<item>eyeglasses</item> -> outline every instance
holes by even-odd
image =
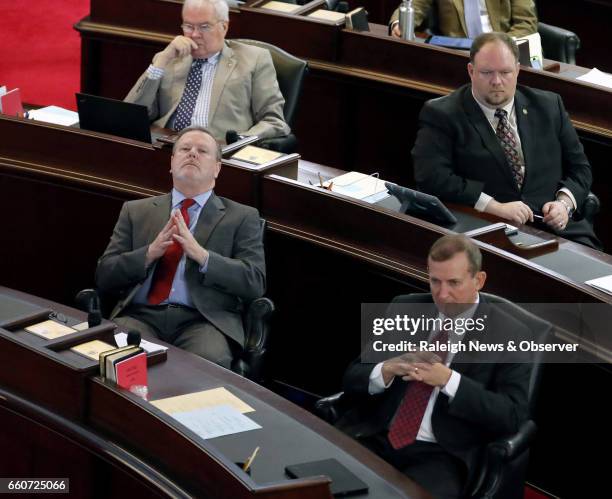
[[[196,30],[202,33],[208,33],[213,30],[216,25],[223,21],[220,20],[212,23],[205,23],[198,25],[194,25],[186,23],[181,24],[182,31],[186,34],[193,34]]]

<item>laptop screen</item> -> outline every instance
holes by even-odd
[[[152,142],[151,137],[149,118],[146,106],[126,102],[82,93],[76,93],[76,99],[80,125],[81,129],[105,133],[150,143]]]

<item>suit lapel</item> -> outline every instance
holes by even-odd
[[[151,242],[154,240],[169,220],[171,209],[171,193],[153,199],[153,208],[147,215],[145,224],[145,228],[147,239]]]
[[[226,43],[224,46],[220,56],[215,74],[211,94],[211,98],[208,119],[209,124],[213,122],[215,117],[222,94],[227,82],[236,66],[235,56],[232,49]]]
[[[225,206],[219,198],[213,192],[207,203],[203,207],[194,230],[194,235],[196,239],[201,246],[205,247],[212,233],[216,226],[225,214]]]
[[[533,122],[533,115],[528,114],[528,104],[527,100],[518,88],[515,94],[515,109],[518,132],[519,133],[525,166],[525,176],[523,188],[528,184],[531,175],[535,169],[529,167],[531,164],[533,138],[535,135],[536,126]]]
[[[468,32],[467,27],[465,20],[465,14],[463,0],[452,0],[453,3],[458,13],[458,18],[461,26],[466,37]],[[435,5],[434,8],[436,8]]]
[[[499,169],[503,178],[518,192],[518,188],[515,181],[500,143],[491,125],[471,93],[471,86],[467,84],[464,96],[464,108],[469,121],[470,121],[480,136],[484,145],[495,159],[495,163]]]

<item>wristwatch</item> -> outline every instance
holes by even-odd
[[[572,205],[565,200],[561,198],[556,200],[560,202],[566,207],[566,208],[569,220],[570,219],[571,219],[575,210],[574,209]]]

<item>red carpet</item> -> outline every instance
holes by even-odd
[[[48,105],[53,104],[76,110],[74,93],[80,89],[80,38],[72,25],[89,13],[89,0],[13,0],[2,3],[2,12],[0,16],[0,85],[7,85],[9,89],[20,87],[23,102],[38,105]]]

